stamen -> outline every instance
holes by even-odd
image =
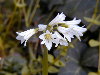
[[[44,38],[45,36],[45,39],[51,39],[51,34],[45,34]]]

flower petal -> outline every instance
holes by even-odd
[[[26,46],[26,43],[29,38],[34,34],[35,34],[35,29],[31,29],[23,32],[15,32],[19,35],[16,37],[17,40],[21,40],[21,45],[25,40],[24,46]]]
[[[63,11],[60,15],[58,12],[58,15],[48,24],[53,26],[56,25],[58,25],[56,24],[63,22],[61,21],[65,20],[65,16],[66,17],[63,13]]]
[[[43,31],[46,30],[47,26],[48,25],[40,24],[38,25],[39,31]]]
[[[52,41],[51,40],[47,40],[45,43],[46,46],[48,50],[50,50],[52,46]]]
[[[44,35],[46,34],[42,34],[38,37],[41,39],[44,39]]]
[[[78,20],[77,21],[75,17],[74,19],[70,21],[66,21],[66,24],[69,25],[76,25],[80,23],[82,21],[80,19]]]

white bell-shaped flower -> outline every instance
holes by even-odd
[[[82,27],[76,26],[72,26],[70,27],[72,30],[74,35],[81,41],[80,36],[83,36],[83,34],[86,30],[87,32],[87,29]]]
[[[82,21],[80,19],[78,20],[77,21],[75,17],[74,19],[70,21],[66,21],[65,23],[68,27],[69,28],[71,29],[72,34],[76,36],[79,40],[81,40],[80,37],[81,36],[83,36],[83,32],[84,32],[88,29],[81,27],[78,26],[78,24]]]
[[[48,24],[53,26],[59,24],[57,23],[62,23],[62,21],[64,21],[66,16],[63,14],[63,11],[60,15],[58,12],[58,15]]]
[[[19,35],[15,38],[18,40],[21,40],[21,45],[24,41],[25,42],[24,45],[25,47],[26,45],[26,43],[29,38],[34,34],[35,34],[35,29],[31,29],[23,32],[15,32]]]
[[[72,36],[74,35],[72,30],[70,29],[72,28],[67,28],[59,26],[58,29],[58,31],[64,35],[64,38],[67,38],[68,41],[71,42],[71,38],[75,38]]]

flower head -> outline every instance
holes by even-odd
[[[43,40],[42,41],[41,44],[45,44],[48,50],[50,50],[52,46],[52,43],[55,43],[55,47],[56,47],[60,44],[61,45],[67,46],[69,41],[70,43],[71,41],[71,39],[74,38],[75,35],[80,41],[80,37],[84,35],[82,34],[88,29],[81,27],[78,26],[78,25],[81,21],[80,19],[78,20],[77,21],[75,17],[73,20],[69,21],[65,21],[66,16],[63,14],[63,11],[60,15],[58,12],[58,14],[48,25],[40,24],[38,26],[37,30],[35,29],[31,29],[23,32],[15,32],[19,35],[15,38],[18,40],[21,40],[21,45],[24,41],[25,42],[24,45],[25,47],[26,45],[26,43],[29,38],[38,31],[43,31],[43,34],[42,34],[38,37]]]
[[[26,43],[29,38],[34,34],[35,34],[36,30],[35,32],[35,29],[31,29],[23,32],[15,32],[19,35],[15,38],[18,40],[21,40],[21,45],[24,41],[25,42],[24,45],[25,47],[26,45]]]
[[[51,32],[47,30],[46,33],[41,34],[39,37],[39,38],[43,40],[41,43],[41,44],[45,44],[49,51],[51,49],[53,40],[54,40],[54,37],[52,33],[49,33]]]
[[[60,23],[65,20],[65,16],[66,17],[63,13],[63,11],[60,15],[58,12],[58,15],[48,24],[53,26],[58,24],[59,23]]]

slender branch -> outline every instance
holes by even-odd
[[[29,21],[29,17],[31,13],[33,2],[35,0],[31,0],[31,2],[28,9],[27,14],[28,19]]]
[[[98,67],[98,71],[100,74],[100,44],[99,46],[99,56]],[[100,29],[99,31],[99,43],[100,41]]]
[[[15,5],[14,10],[11,17],[9,22],[6,28],[6,33],[8,33],[12,25],[12,23],[15,21],[13,19],[16,12],[17,7]]]
[[[39,6],[39,4],[40,0],[36,0],[36,3],[33,10],[29,20],[29,25],[30,25],[34,16],[36,11]]]
[[[99,1],[100,0],[97,0],[96,3],[95,10],[94,8],[94,13],[92,17],[95,18],[98,11]]]
[[[24,7],[22,8],[24,15],[25,19],[25,23],[27,27],[29,26],[28,19],[26,11],[26,8]],[[25,3],[24,0],[22,0],[22,3]]]
[[[30,43],[29,45],[29,49],[28,52],[29,50],[30,60],[35,60],[36,59],[35,55],[33,51],[32,45]]]
[[[43,52],[43,66],[42,71],[42,75],[48,75],[48,51],[46,47],[44,45],[43,47],[45,48],[42,48]]]
[[[96,4],[93,15],[92,16],[93,19],[97,17],[96,16],[98,11],[99,0],[97,0],[96,3]],[[93,24],[94,23],[90,23],[87,27],[87,29],[90,29]]]

